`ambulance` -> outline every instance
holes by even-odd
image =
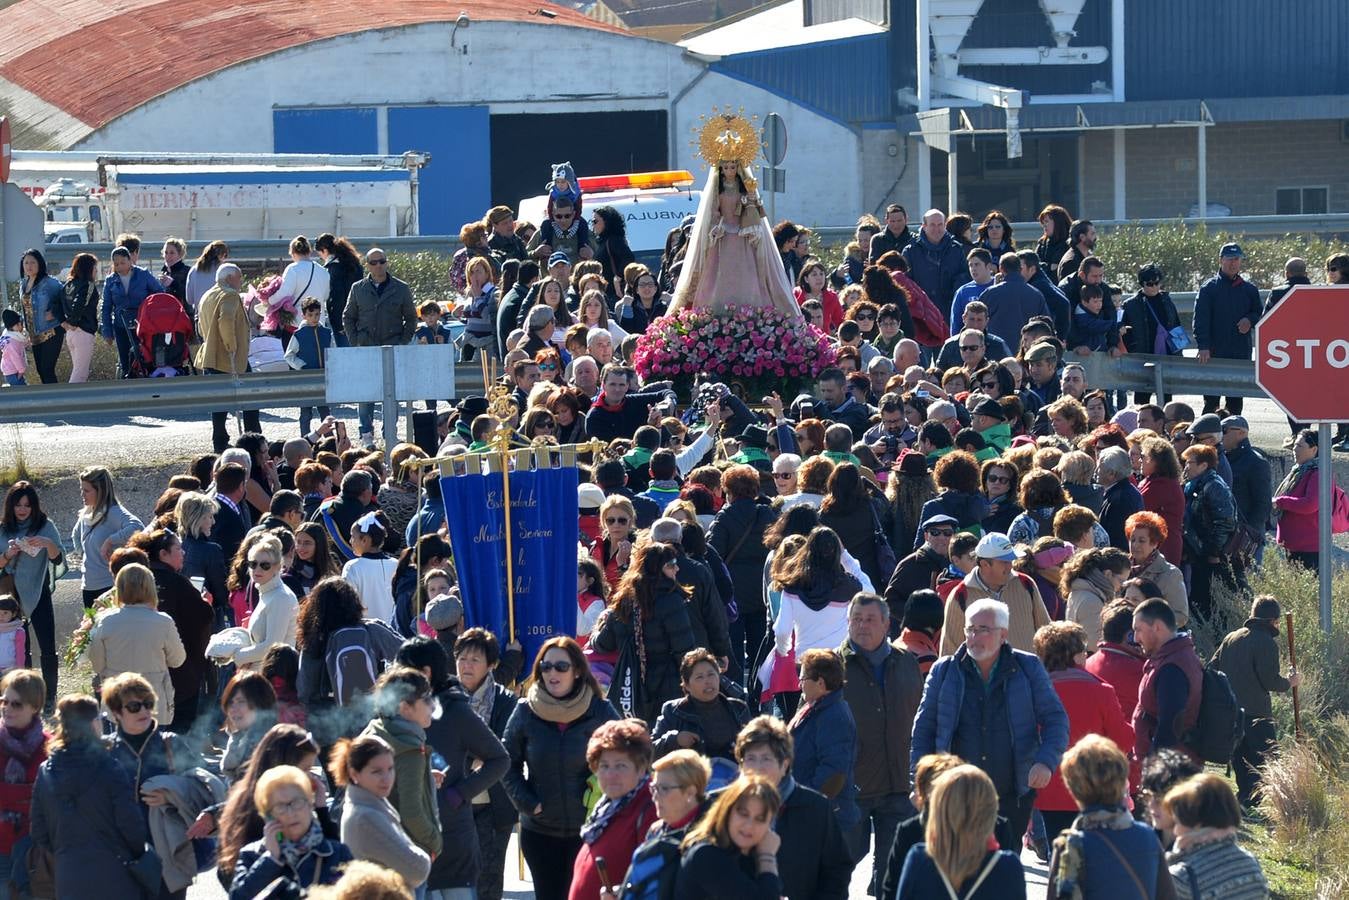
[[[702,192],[693,188],[694,176],[687,170],[581,177],[577,181],[583,194],[582,211],[588,222],[596,208],[611,206],[625,217],[627,241],[637,261],[645,264],[654,272],[658,271],[667,235],[687,217],[691,218],[696,214]],[[539,225],[546,217],[547,195],[524,198],[519,203],[517,219]]]

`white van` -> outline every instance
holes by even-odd
[[[637,261],[644,263],[654,272],[658,270],[667,235],[687,216],[695,216],[702,192],[692,188],[694,177],[687,170],[620,175],[585,177],[577,179],[583,194],[582,211],[588,221],[596,208],[609,205],[625,216],[627,241]],[[519,203],[517,219],[538,225],[546,219],[547,195],[524,198]]]

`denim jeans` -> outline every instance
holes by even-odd
[[[5,375],[4,378],[7,385],[11,387],[26,386],[27,383],[23,374],[16,374],[12,375]]]
[[[907,795],[894,793],[858,800],[857,804],[862,814],[862,820],[846,834],[853,859],[859,861],[864,858],[870,846],[873,832],[875,836],[871,890],[873,896],[880,897],[881,885],[896,832],[900,823],[915,813]]]

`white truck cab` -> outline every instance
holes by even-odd
[[[657,272],[668,233],[679,226],[684,217],[696,214],[702,191],[693,189],[694,176],[686,170],[583,177],[577,179],[583,195],[582,211],[588,220],[596,208],[611,206],[625,217],[627,241],[637,261],[646,264],[653,272]],[[547,195],[541,195],[520,200],[517,219],[538,225],[545,220],[547,207]]]

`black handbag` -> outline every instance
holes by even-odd
[[[623,716],[641,718],[646,697],[641,616],[640,610],[633,609],[633,632],[624,643],[615,662],[608,696]]]
[[[124,866],[149,897],[158,897],[161,891],[163,872],[162,860],[151,846],[146,845],[140,856],[134,859],[124,861]]]

